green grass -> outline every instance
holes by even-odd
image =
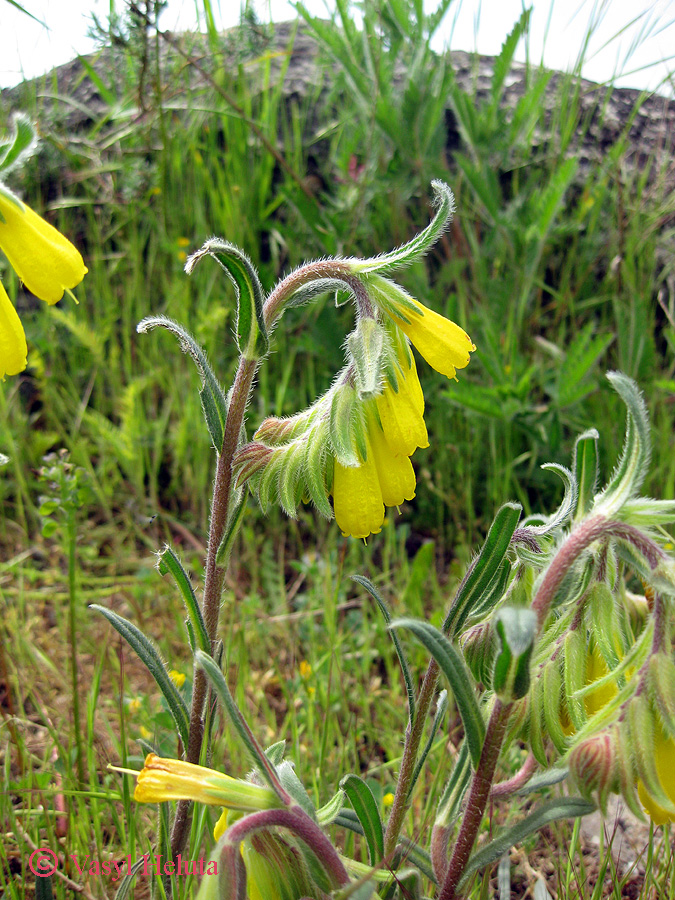
[[[202,421],[196,374],[167,334],[136,335],[136,322],[159,312],[182,321],[205,347],[224,385],[230,383],[236,362],[233,290],[216,266],[202,265],[190,279],[182,271],[184,257],[214,232],[247,250],[269,290],[280,275],[309,257],[378,253],[406,240],[428,219],[429,181],[444,177],[457,194],[457,223],[432,256],[403,275],[410,292],[467,328],[479,350],[456,384],[423,369],[431,447],[417,454],[418,498],[366,545],[345,541],[307,508],[296,523],[249,509],[226,586],[221,632],[235,696],[264,744],[285,737],[303,783],[325,804],[345,771],[367,773],[379,800],[395,782],[406,697],[388,636],[375,609],[347,576],[366,573],[390,600],[395,613],[424,616],[438,623],[471,554],[502,501],[517,498],[528,512],[553,507],[558,484],[538,467],[546,461],[568,462],[575,435],[602,420],[605,471],[613,463],[624,426],[622,409],[601,375],[615,367],[636,378],[647,397],[655,435],[649,494],[675,497],[674,417],[675,327],[672,307],[656,303],[666,275],[657,260],[674,204],[660,175],[623,177],[622,141],[578,183],[575,159],[566,152],[581,127],[576,75],[562,80],[555,124],[561,143],[549,153],[531,154],[535,130],[543,120],[546,73],[530,68],[527,92],[511,120],[499,105],[521,21],[501,55],[489,97],[479,104],[456,85],[450,65],[432,59],[430,42],[437,23],[410,3],[367,3],[363,34],[351,27],[353,7],[340,3],[344,34],[310,23],[338,73],[323,107],[317,93],[289,105],[280,91],[266,29],[249,23],[230,46],[235,65],[220,68],[194,50],[212,80],[201,88],[190,85],[191,59],[176,59],[160,78],[151,64],[154,35],[137,22],[123,24],[114,64],[95,77],[104,103],[76,133],[67,125],[67,104],[48,104],[34,87],[21,106],[41,120],[42,150],[14,185],[83,250],[90,271],[76,296],[50,309],[19,303],[31,350],[28,372],[0,384],[0,450],[11,458],[0,479],[0,665],[0,761],[4,769],[0,821],[9,837],[0,855],[0,895],[15,899],[35,896],[25,863],[35,845],[99,862],[150,852],[155,811],[132,803],[130,780],[106,768],[140,763],[142,735],[166,739],[168,715],[141,665],[86,603],[105,603],[124,613],[154,638],[172,667],[186,672],[177,636],[184,626],[175,594],[152,568],[152,552],[168,541],[178,548],[197,582],[201,573],[214,459]],[[274,335],[274,351],[261,369],[249,423],[302,409],[329,385],[342,360],[341,341],[351,325],[351,311],[328,302],[292,311]],[[62,537],[41,537],[38,469],[46,452],[63,447],[87,473],[93,498],[79,520],[78,665],[85,754],[83,784],[77,782],[69,675],[67,562]],[[529,848],[533,860],[552,858],[559,898],[622,897],[618,875],[607,895],[588,878],[574,828]],[[673,857],[667,841],[653,840],[639,897],[673,897]],[[247,770],[242,753],[218,720],[212,762],[237,775]],[[461,153],[447,157],[445,107],[432,98],[447,92],[463,143]],[[209,846],[214,814],[208,811],[195,819],[190,847]],[[438,741],[427,775],[442,784],[450,761]],[[434,816],[417,798],[407,826],[414,835]],[[93,874],[85,883],[90,896],[113,896],[109,882]],[[142,117],[136,112],[139,72],[151,87]],[[20,288],[7,269],[2,282],[14,299]],[[71,896],[65,881],[53,880],[55,897]],[[411,650],[416,674],[423,671],[424,653]],[[59,834],[59,798],[63,798],[67,830]],[[395,88],[390,75],[399,66],[407,73]],[[611,873],[611,857],[604,852],[599,864]]]

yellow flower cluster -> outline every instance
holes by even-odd
[[[424,417],[424,398],[412,353],[405,340],[398,358],[399,372],[397,392],[388,383],[382,393],[373,401],[368,401],[366,411],[366,453],[359,467],[344,466],[336,459],[334,464],[333,483],[334,515],[343,535],[365,538],[380,531],[384,520],[385,506],[396,507],[415,496],[416,479],[410,458],[416,449],[429,446]],[[407,298],[415,312],[408,307],[387,310],[396,327],[401,330],[433,368],[450,378],[454,378],[457,369],[466,367],[475,347],[466,333],[453,322],[425,307],[417,301]]]
[[[0,185],[0,247],[28,290],[50,305],[61,300],[65,289],[71,289],[80,283],[87,271],[80,253],[64,236],[6,189]],[[27,364],[27,344],[21,322],[4,288],[0,285],[0,378],[21,372]]]

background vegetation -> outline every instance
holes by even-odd
[[[456,83],[451,59],[435,56],[429,44],[451,0],[425,15],[416,0],[367,0],[358,27],[350,0],[339,0],[335,25],[316,20],[297,7],[327,66],[304,96],[282,90],[290,57],[269,28],[247,15],[238,31],[183,39],[177,49],[154,28],[162,4],[148,3],[108,25],[100,60],[83,60],[82,76],[94,89],[63,96],[55,77],[22,86],[10,103],[37,118],[42,136],[41,150],[13,185],[81,248],[90,271],[73,302],[37,308],[6,267],[1,276],[23,317],[31,350],[27,373],[0,384],[0,450],[11,457],[0,478],[0,661],[1,755],[8,792],[0,797],[0,820],[10,837],[0,869],[0,896],[33,896],[25,862],[33,844],[102,860],[149,850],[148,812],[131,804],[126,780],[106,771],[107,762],[133,764],[140,736],[160,738],[166,714],[132,654],[84,606],[104,601],[153,634],[173,667],[172,633],[180,627],[180,604],[153,569],[152,552],[169,540],[200,579],[214,457],[202,421],[195,373],[167,334],[136,335],[135,325],[146,314],[162,313],[182,321],[205,346],[225,385],[234,371],[233,292],[217,268],[203,264],[189,280],[181,271],[186,256],[213,232],[246,249],[267,286],[302,260],[327,255],[372,255],[407,240],[429,217],[429,182],[442,177],[455,190],[458,212],[452,229],[433,255],[401,278],[413,295],[463,325],[479,349],[457,383],[423,370],[431,447],[417,453],[418,497],[365,546],[347,541],[308,508],[296,523],[274,514],[265,522],[251,503],[228,580],[222,634],[239,701],[258,721],[262,740],[287,738],[304,780],[325,802],[340,771],[368,771],[381,798],[397,765],[404,697],[384,629],[349,574],[369,574],[398,610],[440,621],[445,603],[499,504],[517,498],[528,512],[553,509],[560,487],[538,467],[547,460],[568,464],[575,435],[598,425],[608,471],[625,425],[619,401],[604,382],[603,372],[616,367],[638,380],[648,399],[655,433],[651,493],[669,499],[675,492],[675,325],[673,299],[673,197],[666,172],[649,159],[639,170],[626,167],[626,135],[596,164],[582,166],[574,143],[588,123],[581,115],[579,72],[558,80],[553,115],[544,100],[551,74],[530,66],[523,98],[510,110],[501,103],[516,43],[528,31],[525,13],[505,43],[487,94],[477,96]],[[249,422],[302,409],[326,387],[342,362],[341,342],[352,312],[327,300],[287,315],[264,367]],[[539,857],[539,871],[568,896],[601,896],[605,856],[591,874],[563,853]],[[45,454],[66,448],[82,489],[73,503],[43,470]],[[651,846],[643,893],[669,883],[668,842]],[[70,656],[78,675],[85,760],[78,772]],[[233,771],[245,765],[223,735],[214,762]],[[95,897],[114,892],[106,880],[84,879],[68,873]],[[448,764],[440,741],[433,771],[440,782]],[[533,883],[527,867],[520,867],[513,888]],[[412,830],[433,810],[415,808]]]

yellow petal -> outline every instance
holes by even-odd
[[[359,538],[365,538],[380,531],[384,518],[384,505],[377,471],[372,450],[369,446],[367,460],[360,467],[344,467],[336,460],[334,464],[334,479],[333,483],[334,511],[336,521],[344,536],[353,536]]]
[[[377,407],[386,440],[393,453],[409,456],[419,447],[423,448],[429,446],[427,430],[420,410],[419,397],[416,393],[415,380],[410,370],[407,375],[399,378],[399,389],[397,393],[388,384],[385,388],[384,392],[376,398]]]
[[[425,404],[423,391],[419,379],[416,366],[412,353],[408,348],[409,357],[401,360],[402,369],[406,387],[413,399],[416,408],[421,416],[424,414]]]
[[[394,316],[395,321],[425,359],[434,369],[450,378],[455,378],[456,369],[467,366],[470,359],[470,353],[475,347],[469,337],[458,325],[411,298],[412,303],[419,309],[419,317],[406,308],[405,314],[409,321],[407,322]]]
[[[24,331],[17,313],[1,283],[0,285],[0,379],[7,375],[15,375],[25,369],[27,360],[27,346]]]
[[[52,305],[62,298],[65,288],[74,288],[88,271],[78,250],[64,236],[27,206],[0,191],[0,247],[6,255],[15,271],[29,290],[41,299]]]
[[[659,781],[664,792],[670,801],[675,805],[675,741],[666,736],[661,727],[657,726],[654,741],[654,760]],[[656,802],[647,791],[641,780],[638,784],[638,793],[641,801],[647,812],[656,825],[661,825],[667,822],[675,822],[675,817]]]
[[[406,454],[393,453],[378,423],[374,422],[369,431],[370,444],[375,463],[383,501],[386,506],[399,506],[406,500],[414,499],[416,482],[415,475],[410,459]]]

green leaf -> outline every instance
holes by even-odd
[[[178,735],[184,748],[188,747],[189,719],[187,707],[184,700],[171,679],[158,651],[154,645],[135,625],[113,611],[101,606],[93,604],[88,607],[99,612],[106,617],[113,626],[132,648],[146,666],[155,680],[165,699],[174,721]]]
[[[595,388],[595,383],[588,380],[589,373],[612,342],[614,337],[611,333],[592,338],[595,325],[592,321],[576,335],[574,339],[565,350],[564,358],[557,375],[557,393],[555,399],[556,405],[560,408],[565,408],[578,402]]]
[[[434,180],[431,185],[434,192],[434,201],[437,207],[437,212],[429,225],[409,242],[389,253],[369,259],[350,261],[350,267],[353,272],[360,274],[375,273],[382,275],[411,264],[429,250],[437,241],[446,229],[453,216],[455,207],[454,196],[448,185],[439,180]]]
[[[499,54],[494,60],[492,81],[490,91],[493,109],[496,109],[499,105],[505,81],[512,65],[515,52],[519,43],[529,24],[531,9],[524,9],[519,19],[505,40]]]
[[[161,575],[171,574],[182,596],[198,648],[210,654],[211,650],[211,644],[206,629],[201,610],[189,577],[176,554],[168,544],[158,555],[157,567]]]
[[[245,514],[247,508],[246,497],[244,494],[231,512],[226,529],[223,534],[216,556],[216,566],[223,568],[227,566],[232,548]]]
[[[196,265],[204,256],[209,255],[218,262],[234,284],[237,294],[238,310],[236,328],[239,349],[244,358],[257,361],[269,351],[269,340],[263,312],[264,297],[263,290],[257,272],[250,260],[238,247],[217,238],[211,238],[194,254],[190,257],[186,265],[186,271],[189,275]]]
[[[316,811],[316,818],[319,825],[324,827],[330,824],[334,824],[342,809],[345,796],[344,791],[340,790],[323,806]]]
[[[415,689],[405,652],[395,631],[389,628],[389,632],[392,638],[404,679],[408,701],[409,721],[412,725],[416,707]],[[370,580],[363,576],[353,574],[352,579],[366,589],[376,602],[387,626],[391,625],[392,619],[389,609],[386,603]]]
[[[125,873],[115,894],[114,900],[127,900],[137,874],[147,866],[147,855],[136,860]]]
[[[445,619],[442,630],[453,638],[459,633],[467,617],[479,603],[483,601],[484,595],[498,571],[506,555],[510,542],[519,520],[522,508],[519,504],[507,503],[498,511],[479,556],[474,562],[459,588],[453,604]]]
[[[151,316],[143,319],[137,326],[137,333],[146,333],[156,327],[163,327],[170,331],[178,338],[182,351],[189,353],[199,370],[202,380],[200,396],[207,425],[215,449],[219,454],[222,447],[228,408],[228,400],[209,363],[205,352],[183,326],[164,316]]]
[[[263,749],[255,737],[236,704],[221,670],[216,662],[210,655],[198,650],[195,654],[195,662],[205,673],[227,714],[229,719],[254,765],[259,769],[261,775],[270,787],[274,790],[285,805],[290,805],[291,797],[281,783],[275,766],[270,762]]]
[[[566,779],[569,773],[568,767],[552,767],[535,775],[521,788],[515,793],[520,796],[524,796],[554,785],[560,783]]]
[[[578,437],[575,443],[573,462],[573,469],[577,486],[578,496],[575,517],[578,520],[584,517],[591,508],[597,485],[599,468],[598,455],[599,432],[593,427]]]
[[[512,847],[543,828],[547,824],[560,819],[580,817],[594,812],[596,807],[593,803],[578,797],[565,797],[546,802],[517,824],[506,829],[470,858],[458,887],[460,892],[466,887],[469,879],[475,872],[486,867],[497,860]]]
[[[25,115],[19,113],[14,115],[12,122],[13,132],[8,141],[0,142],[0,172],[7,172],[35,150],[37,143],[35,128]]]
[[[625,441],[621,457],[608,484],[595,499],[593,512],[610,517],[616,514],[626,501],[637,493],[647,473],[651,452],[650,426],[646,404],[637,386],[633,380],[618,372],[608,372],[607,377],[615,390],[619,393],[627,408],[627,421]]]
[[[392,621],[391,628],[407,628],[427,650],[436,661],[449,683],[464,726],[466,738],[474,767],[478,765],[482,749],[485,732],[485,723],[475,695],[473,678],[461,655],[444,634],[429,623],[414,619],[405,618]]]
[[[504,704],[523,698],[528,692],[530,683],[530,660],[537,629],[537,617],[535,612],[528,608],[503,606],[498,612],[495,623],[495,631],[501,643],[501,647],[496,659],[492,680],[493,688]]]
[[[463,741],[450,776],[439,802],[435,819],[435,825],[442,827],[447,827],[453,824],[459,812],[463,798],[468,787],[471,775],[471,769],[468,744]]]
[[[546,535],[557,529],[571,516],[577,502],[578,489],[573,473],[564,466],[553,463],[545,463],[540,467],[547,471],[552,471],[559,475],[565,484],[565,491],[563,500],[557,511],[546,519],[541,525],[530,525],[527,518],[521,525],[532,533],[538,535]],[[543,517],[537,517],[538,521]]]
[[[341,779],[339,786],[347,795],[359,819],[368,847],[370,865],[374,867],[380,864],[384,856],[384,841],[382,824],[377,804],[369,787],[361,778],[354,774],[348,774]]]

